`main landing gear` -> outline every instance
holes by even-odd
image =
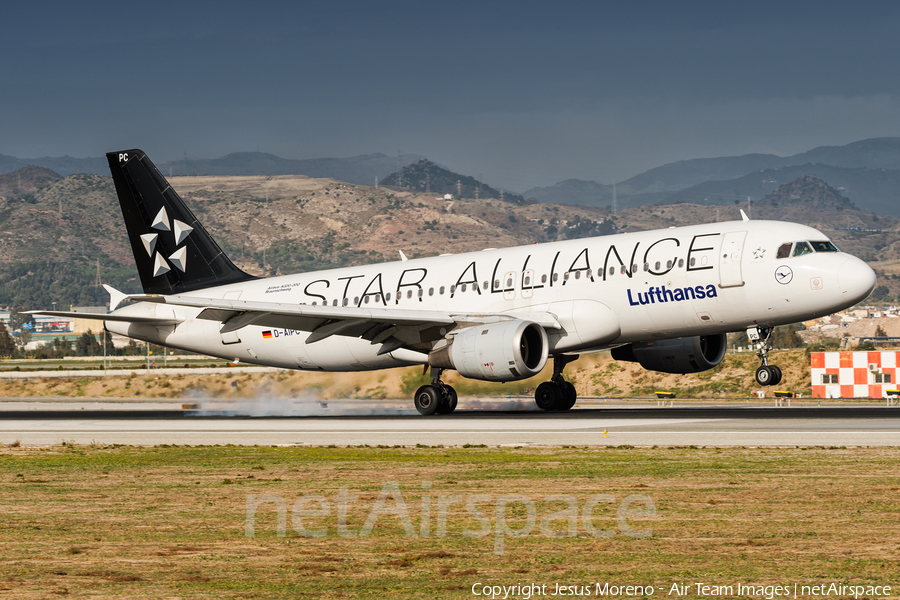
[[[774,365],[769,365],[768,360],[768,353],[771,348],[768,343],[773,330],[771,327],[757,327],[758,338],[762,338],[762,343],[760,348],[757,352],[761,365],[757,370],[755,375],[757,383],[763,386],[776,385],[780,383],[782,379],[782,372],[780,368]],[[752,331],[748,329],[748,334]]]
[[[458,398],[456,391],[450,386],[439,380],[443,369],[432,367],[431,371],[432,381],[430,385],[421,386],[415,393],[414,401],[417,411],[423,415],[444,414],[452,413],[457,406]]]
[[[577,359],[579,355],[554,355],[553,360],[553,375],[550,381],[540,384],[535,391],[535,402],[540,409],[547,411],[559,410],[564,411],[571,409],[577,401],[577,393],[573,384],[564,380],[562,374],[565,365]]]

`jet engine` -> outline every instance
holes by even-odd
[[[643,368],[659,372],[685,374],[701,372],[717,366],[723,360],[727,347],[727,339],[725,334],[709,335],[644,342],[637,342],[613,349],[611,353],[614,360],[639,362]]]
[[[462,330],[452,338],[449,344],[434,351],[429,355],[429,364],[434,367],[454,369],[467,378],[489,381],[514,381],[534,376],[542,370],[546,363],[548,355],[548,338],[543,328],[538,324],[522,320],[511,320],[468,327]]]

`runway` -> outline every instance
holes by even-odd
[[[0,442],[40,446],[68,442],[81,444],[300,445],[403,445],[563,446],[633,445],[638,446],[900,446],[900,409],[881,403],[816,405],[815,401],[783,409],[761,404],[686,403],[670,407],[657,407],[646,401],[609,403],[582,401],[567,413],[547,413],[535,410],[527,399],[461,400],[459,409],[451,415],[422,417],[411,408],[408,400],[336,400],[325,403],[279,399],[248,401],[144,400],[0,398]]]

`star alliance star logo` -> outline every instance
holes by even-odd
[[[763,258],[765,253],[765,249],[761,247],[756,248],[758,249],[753,250],[753,258],[756,259],[761,259]]]
[[[147,233],[140,236],[147,254],[154,259],[153,272],[154,277],[162,275],[172,270],[168,263],[185,273],[186,265],[186,246],[179,247],[168,257],[168,261],[155,251],[159,233]],[[165,206],[163,207],[156,216],[151,225],[152,229],[164,232],[173,232],[176,246],[181,244],[194,229],[178,219],[173,219],[171,226]]]

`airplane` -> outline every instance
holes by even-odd
[[[265,278],[250,275],[234,265],[143,151],[135,149],[106,154],[144,293],[127,295],[108,286],[111,313],[102,316],[106,330],[135,339],[239,362],[313,371],[360,371],[419,365],[431,371],[431,383],[418,388],[412,401],[421,415],[451,414],[459,402],[455,389],[440,380],[444,370],[456,370],[462,377],[505,383],[538,375],[552,357],[552,377],[535,389],[535,403],[545,411],[565,411],[577,402],[576,388],[563,377],[564,366],[584,353],[610,350],[614,360],[638,362],[645,369],[667,373],[696,373],[719,365],[727,351],[726,333],[746,330],[751,340],[761,342],[756,380],[761,385],[776,385],[782,378],[781,370],[767,359],[772,328],[828,315],[863,301],[876,286],[876,274],[865,262],[838,249],[823,233],[801,224],[749,219],[742,211],[740,220],[421,258],[398,261]],[[66,311],[34,311],[44,315],[75,316]]]

